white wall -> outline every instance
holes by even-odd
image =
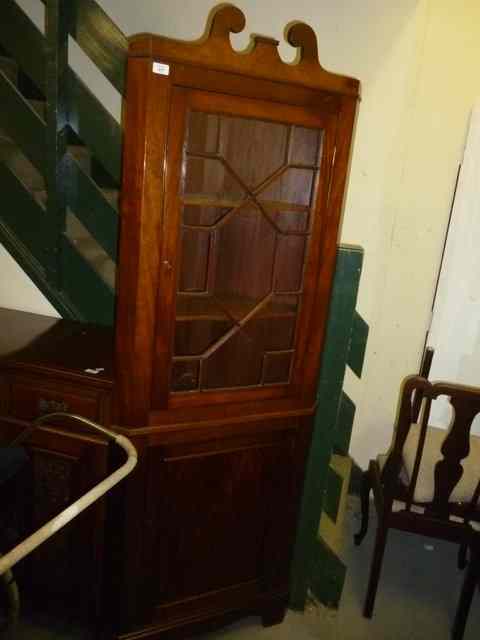
[[[399,383],[404,375],[416,370],[423,344],[458,162],[461,156],[470,109],[476,95],[480,93],[480,3],[476,0],[362,0],[274,0],[236,0],[236,4],[247,14],[247,33],[233,37],[234,47],[244,48],[250,31],[282,38],[284,26],[296,18],[310,23],[318,34],[321,63],[328,69],[358,77],[362,82],[363,98],[360,107],[348,195],[340,240],[363,246],[366,254],[358,309],[370,326],[370,337],[362,381],[349,374],[346,387],[358,407],[352,442],[352,454],[363,466],[371,455],[388,444]],[[98,0],[104,8],[127,34],[148,30],[188,40],[201,34],[207,13],[216,4],[216,0]],[[118,116],[118,96],[105,93],[105,105]],[[293,51],[285,44],[280,51],[286,60],[292,60]],[[87,69],[84,76],[97,86],[102,82]]]
[[[417,369],[428,323],[433,292],[458,164],[461,160],[471,107],[480,92],[480,4],[474,1],[433,0],[418,5],[419,38],[415,64],[411,72],[413,89],[405,98],[404,120],[399,132],[404,144],[397,166],[391,165],[384,204],[375,216],[377,223],[388,220],[389,233],[376,246],[362,233],[356,199],[364,202],[369,193],[359,194],[355,191],[358,184],[354,173],[343,233],[350,239],[354,237],[366,248],[366,264],[360,296],[360,310],[372,327],[361,393],[357,396],[358,410],[352,441],[352,453],[363,465],[374,449],[386,446],[389,440],[399,381],[403,375]]]
[[[0,306],[12,309],[16,309],[48,316],[52,316],[59,317],[55,309],[36,287],[7,252],[1,244],[0,247]]]
[[[480,100],[473,110],[455,200],[433,313],[432,324],[428,338],[428,344],[435,349],[430,378],[434,380],[448,380],[463,384],[476,386],[480,384],[480,222]],[[431,425],[449,427],[452,416],[451,406],[444,396],[432,404]],[[480,434],[480,414],[472,426],[473,433]]]

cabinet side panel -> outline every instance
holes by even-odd
[[[328,307],[331,298],[342,212],[343,212],[344,198],[351,156],[351,145],[357,108],[357,99],[343,96],[339,116],[335,144],[335,157],[325,217],[325,230],[322,242],[323,254],[319,272],[316,298],[318,306],[310,316],[310,341],[304,364],[304,391],[310,397],[314,397],[320,366],[319,354],[323,351],[328,313]]]
[[[168,76],[153,75],[151,59],[130,59],[128,65],[127,94],[123,167],[123,197],[121,206],[120,254],[116,330],[118,422],[125,425],[145,425],[149,405],[152,373],[152,362],[160,254],[161,223],[163,210],[164,178],[164,160],[170,99],[170,80]]]

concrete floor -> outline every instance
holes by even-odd
[[[283,624],[265,629],[259,623],[258,619],[249,619],[220,631],[201,636],[201,640],[309,640],[317,638],[327,640],[445,640],[449,638],[463,575],[456,568],[456,546],[394,531],[390,532],[373,620],[366,620],[361,614],[372,550],[375,524],[373,517],[367,537],[360,548],[352,546],[352,535],[358,524],[358,500],[350,497],[345,532],[347,542],[345,559],[348,567],[348,573],[340,607],[338,611],[310,604],[304,614],[289,612]],[[47,622],[39,619],[34,626],[23,623],[14,640],[87,640],[88,635],[65,627],[52,631]],[[464,640],[477,640],[480,626],[480,595],[477,591],[470,615]]]
[[[252,640],[309,640],[314,639],[335,640],[448,640],[464,575],[456,569],[456,546],[396,531],[390,531],[373,619],[367,620],[361,614],[367,582],[374,537],[375,521],[372,517],[369,532],[361,547],[353,546],[353,531],[358,530],[359,504],[357,498],[350,498],[346,524],[347,541],[345,558],[348,568],[347,578],[339,610],[333,610],[320,606],[309,605],[304,614],[289,612],[283,624],[264,630],[256,620],[248,620],[219,632],[203,636],[201,640]],[[478,640],[480,624],[480,593],[476,592],[464,640]]]

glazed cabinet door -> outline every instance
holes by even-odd
[[[286,598],[288,591],[289,556],[294,532],[300,482],[303,471],[299,463],[300,441],[297,428],[267,434],[199,443],[154,447],[148,451],[147,526],[143,563],[145,579],[143,597],[150,619],[163,625],[207,612],[216,607],[228,610],[230,602],[252,607],[259,605],[263,598]]]
[[[242,393],[259,398],[273,398],[298,393],[311,316],[318,307],[317,283],[334,145],[335,117],[318,109],[310,109],[175,88],[167,159],[168,163],[162,265],[162,277],[157,344],[157,383],[153,398],[159,409],[169,393],[170,406],[241,399]]]

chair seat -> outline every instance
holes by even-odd
[[[446,430],[428,426],[425,445],[413,499],[415,503],[428,503],[433,500],[434,492],[434,471],[436,463],[442,459],[441,447],[447,434]],[[450,502],[469,502],[480,479],[480,436],[470,435],[470,454],[461,462],[464,470],[460,480],[454,488],[450,498]],[[420,432],[419,424],[412,424],[403,449],[403,466],[400,476],[401,483],[408,486],[413,473]],[[381,469],[384,465],[387,457],[385,453],[376,458]]]

